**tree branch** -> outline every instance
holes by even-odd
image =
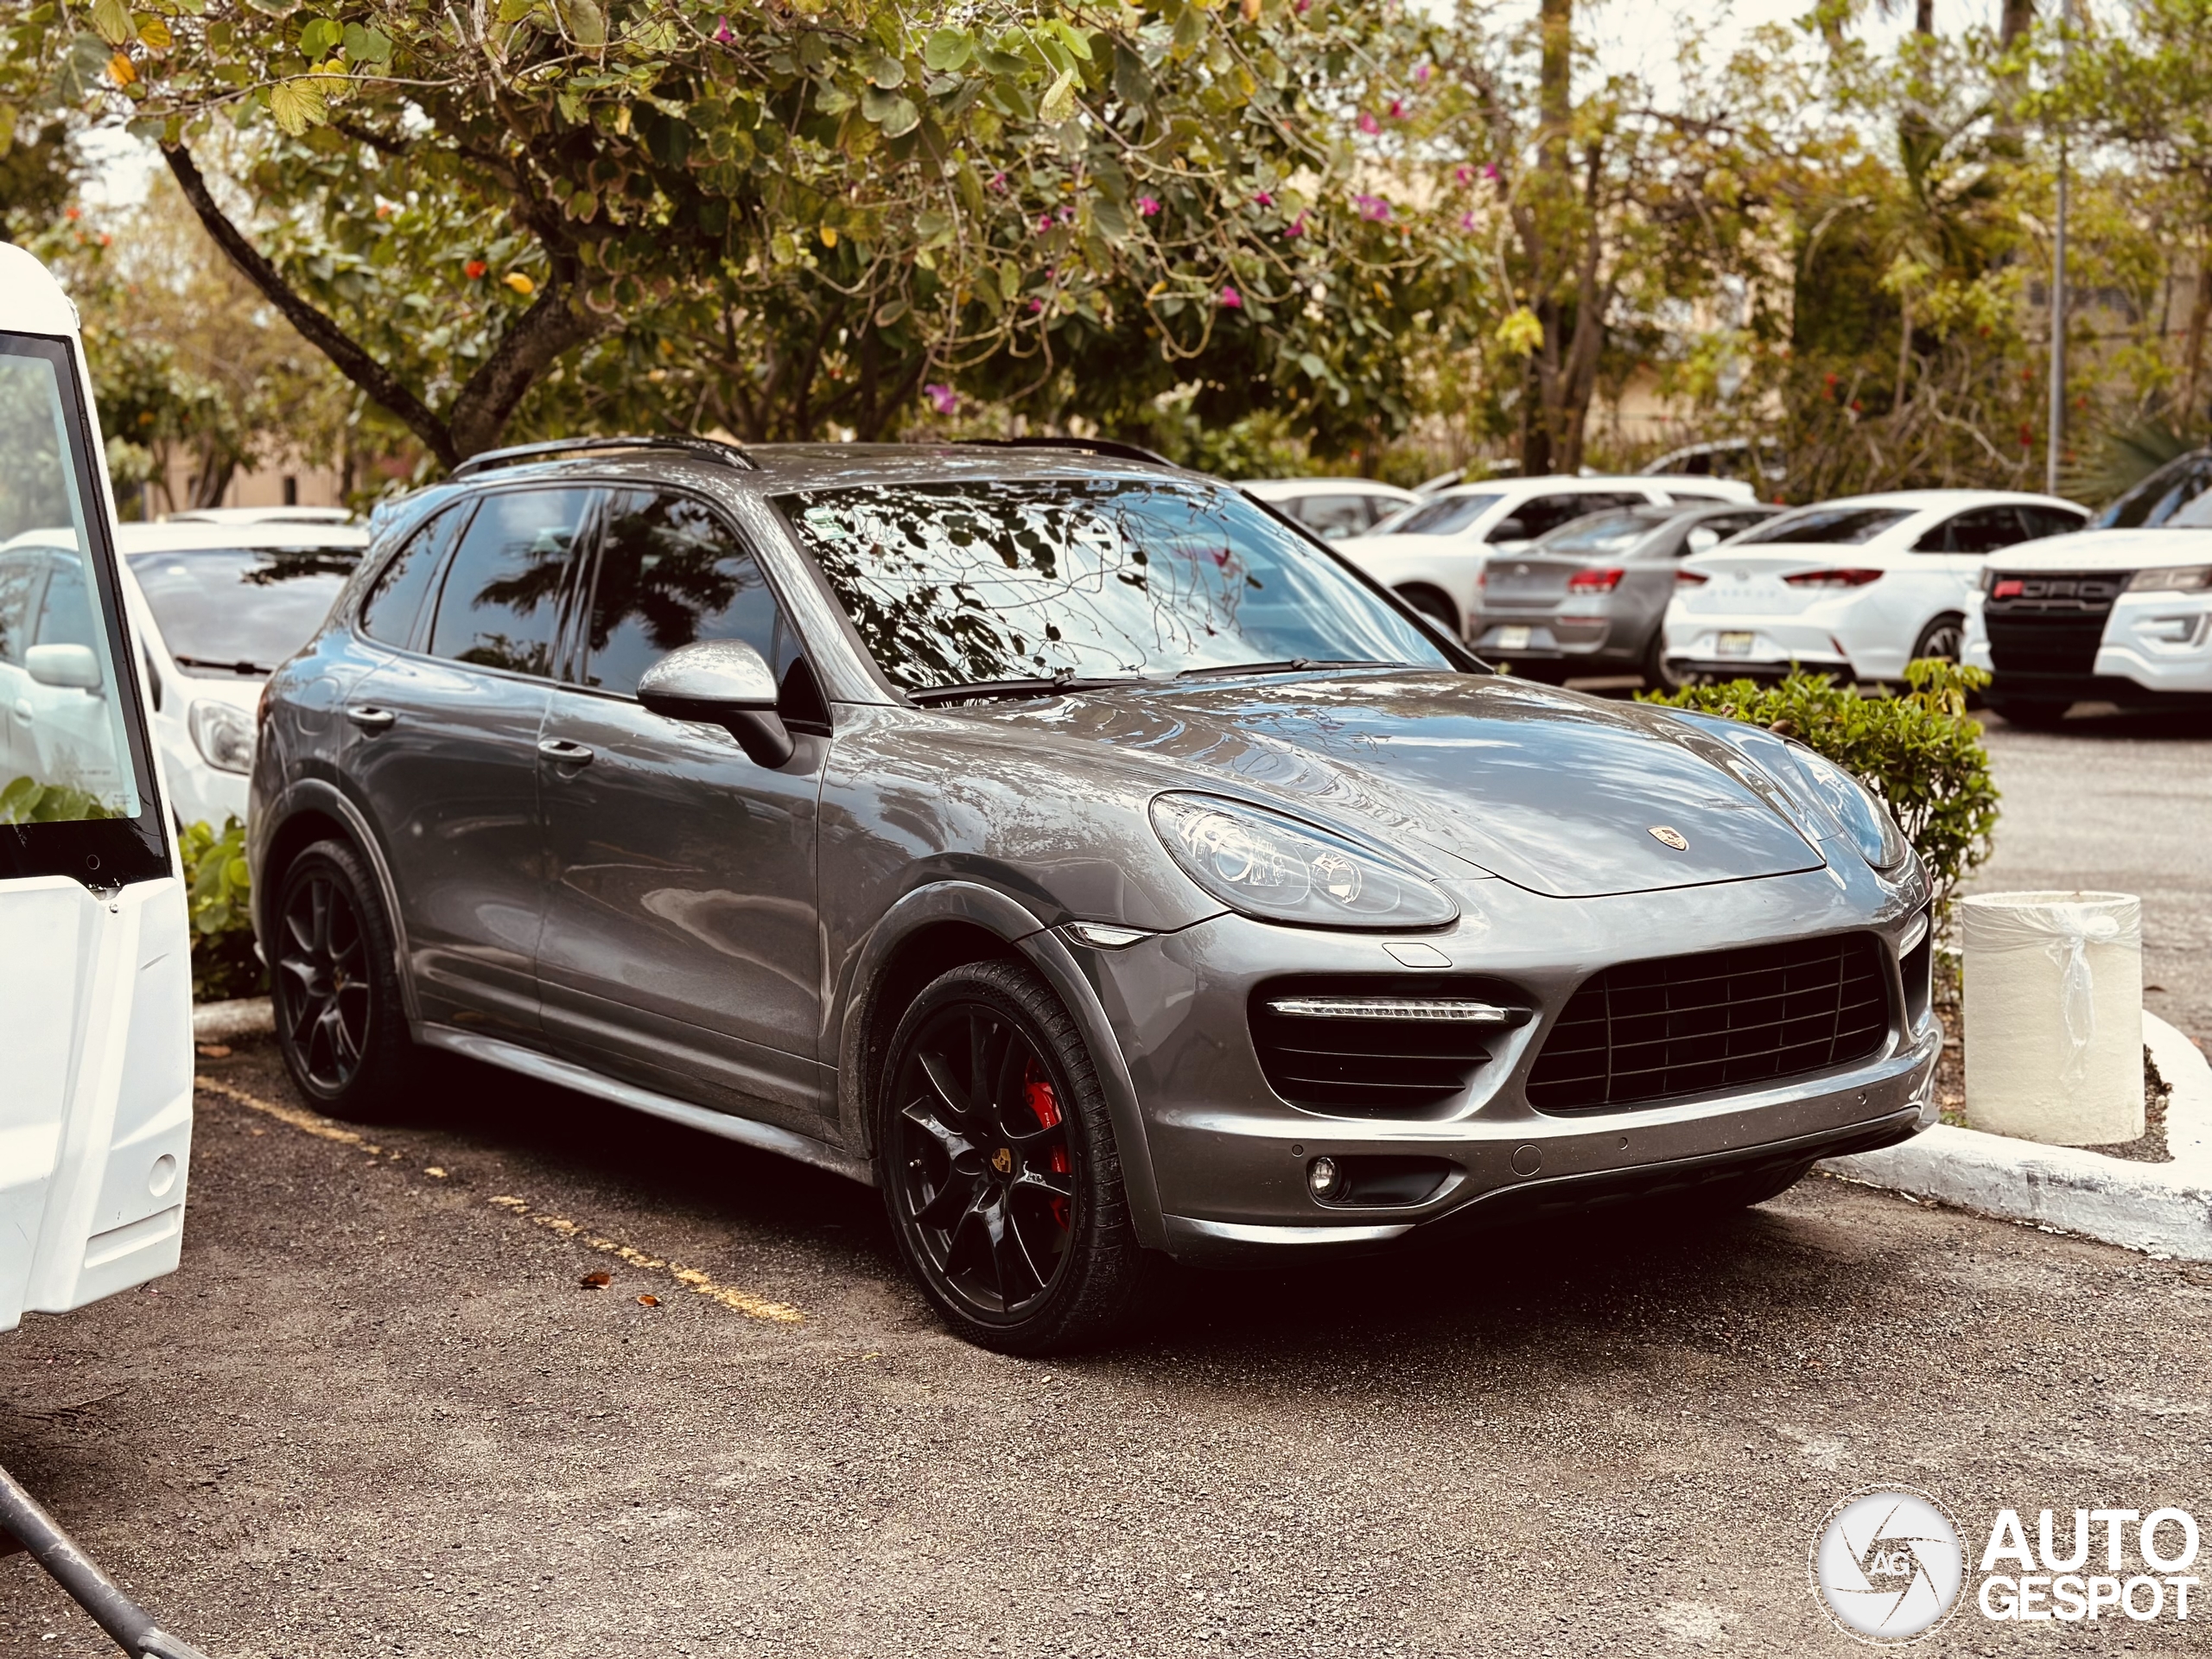
[[[451,444],[457,456],[465,457],[497,446],[507,419],[531,385],[558,358],[595,336],[603,326],[571,305],[575,264],[572,257],[556,255],[546,287],[524,315],[500,338],[493,353],[461,387],[453,402],[450,418]]]
[[[181,145],[162,147],[165,158],[183,194],[210,236],[240,272],[276,308],[308,343],[322,353],[343,374],[410,429],[448,467],[457,463],[463,453],[455,449],[453,430],[411,389],[295,289],[219,208],[188,150]]]

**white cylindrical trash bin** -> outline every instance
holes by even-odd
[[[1966,1116],[1972,1128],[2051,1144],[2084,1146],[2129,1142],[2145,1133],[2140,901],[2133,895],[2100,893],[2033,892],[1972,896],[1961,901]]]

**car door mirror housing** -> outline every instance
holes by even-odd
[[[31,679],[41,684],[61,688],[73,688],[97,693],[104,687],[104,677],[97,654],[90,646],[79,644],[49,644],[29,646],[25,653],[24,665]]]
[[[750,759],[765,766],[779,766],[791,759],[796,746],[777,712],[778,690],[772,673],[757,650],[741,640],[715,640],[683,645],[652,664],[639,678],[637,693],[641,706],[667,718],[717,723],[729,730]]]
[[[1511,543],[1524,543],[1529,539],[1525,522],[1516,517],[1509,517],[1494,526],[1486,538],[1492,545],[1502,545]]]
[[[1719,531],[1705,525],[1691,528],[1687,538],[1687,550],[1691,552],[1700,552],[1718,545],[1722,538]]]

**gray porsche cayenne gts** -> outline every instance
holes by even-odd
[[[286,1060],[304,1092],[342,1116],[404,1110],[423,1050],[452,1051],[837,1171],[881,1187],[899,1249],[944,1320],[977,1343],[1030,1353],[1100,1339],[1130,1309],[1156,1260],[1278,1262],[1541,1211],[1630,1200],[1651,1217],[1754,1202],[1788,1185],[1817,1157],[1901,1141],[1933,1120],[1928,883],[1883,806],[1849,776],[1771,733],[1499,677],[1332,552],[1224,485],[1105,447],[725,447],[698,440],[631,440],[483,456],[391,512],[325,626],[268,684],[251,790],[253,892]]]

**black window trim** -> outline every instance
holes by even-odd
[[[162,793],[137,654],[129,636],[111,524],[112,507],[104,467],[94,468],[91,457],[105,454],[96,440],[91,391],[79,370],[79,349],[73,339],[10,329],[0,332],[0,355],[37,357],[52,365],[67,415],[67,456],[85,519],[86,552],[101,605],[116,691],[131,698],[123,724],[126,750],[141,807],[137,818],[113,817],[0,826],[0,881],[67,875],[97,893],[177,874],[166,822],[169,808]]]

